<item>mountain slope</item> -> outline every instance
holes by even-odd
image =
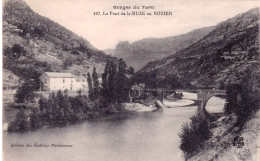
[[[218,24],[215,29],[202,39],[185,49],[173,55],[158,61],[150,62],[135,75],[134,81],[142,81],[142,79],[148,75],[153,75],[156,82],[162,82],[161,86],[168,84],[168,86],[174,86],[175,82],[182,84],[178,87],[184,87],[195,86],[199,87],[212,86],[220,87],[229,82],[241,81],[241,80],[249,75],[258,77],[259,65],[259,8],[255,8],[250,10],[247,12],[234,17]],[[152,84],[154,83],[148,82]]]
[[[85,74],[88,72],[92,72],[93,67],[96,66],[98,74],[103,72],[106,61],[110,56],[92,46],[88,41],[55,22],[34,12],[23,0],[6,0],[3,9],[3,30],[4,68],[9,70],[20,78],[25,79],[35,78],[36,77],[45,71],[51,71],[70,72],[79,75]],[[19,58],[14,56],[20,54]]]
[[[119,42],[116,47],[115,54],[114,56],[116,56],[124,59],[128,65],[132,66],[137,70],[138,70],[143,67],[150,61],[152,61],[164,58],[170,55],[172,55],[181,50],[187,47],[201,39],[214,29],[214,27],[207,27],[205,28],[197,29],[190,32],[182,35],[163,38],[148,38],[137,41],[131,44],[127,41],[123,42]]]

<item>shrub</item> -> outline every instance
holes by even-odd
[[[231,113],[236,111],[238,107],[237,108],[238,104],[237,105],[238,101],[238,94],[242,94],[240,93],[242,92],[241,85],[235,84],[230,84],[232,85],[228,85],[227,90],[227,102],[228,102],[225,107],[224,110],[225,113],[227,114],[231,114]]]
[[[182,93],[174,93],[174,98],[178,99],[182,99],[183,95]]]
[[[68,67],[72,66],[74,62],[74,59],[71,57],[69,57],[65,59],[63,63],[63,69],[68,69]]]
[[[181,132],[179,135],[179,136],[181,139],[180,149],[183,151],[185,159],[187,159],[193,156],[199,152],[200,150],[204,148],[205,143],[206,139],[207,141],[211,136],[212,135],[210,131],[209,125],[206,118],[204,114],[200,113],[197,113],[189,119],[192,121],[189,123],[185,123],[182,127]]]
[[[9,133],[10,132],[17,131],[23,131],[21,132],[29,130],[30,124],[28,120],[28,116],[25,114],[24,110],[21,110],[18,114],[17,112],[16,119],[12,122],[11,122],[8,128]]]
[[[32,112],[34,113],[30,114],[29,118],[31,119],[29,119],[30,125],[32,129],[36,129],[36,128],[40,127],[41,123],[40,122],[40,116],[39,112],[37,108],[33,109],[32,108]]]
[[[39,88],[38,82],[35,82],[29,81],[24,83],[23,82],[22,86],[19,87],[15,94],[14,99],[15,97],[15,102],[19,103],[23,103],[27,101],[34,101],[34,99],[36,96],[37,95],[33,92]]]
[[[15,60],[20,58],[21,56],[25,56],[26,54],[26,50],[19,44],[15,44],[11,47],[13,48],[8,47],[4,49],[4,55],[8,57],[10,59],[15,59]]]

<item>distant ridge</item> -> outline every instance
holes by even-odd
[[[147,38],[134,42],[130,44],[130,43],[126,41],[124,42],[119,42],[116,47],[114,56],[116,56],[124,59],[128,65],[132,66],[134,67],[136,71],[143,67],[150,61],[158,60],[174,54],[179,51],[191,45],[201,39],[205,36],[215,28],[214,26],[194,30],[185,34],[174,36],[162,38]]]

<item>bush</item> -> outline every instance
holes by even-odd
[[[11,122],[8,128],[9,133],[10,132],[19,131],[25,132],[23,131],[28,131],[30,126],[30,124],[28,120],[28,116],[25,114],[24,110],[21,110],[18,114],[17,112],[16,119],[12,122]]]
[[[182,93],[174,93],[174,98],[178,99],[182,99],[183,95]]]
[[[40,85],[39,86],[39,81],[28,81],[24,83],[23,82],[22,86],[19,87],[15,94],[14,99],[15,97],[15,102],[19,103],[23,103],[27,101],[33,102],[35,97],[38,95],[33,92],[38,89],[39,89]]]
[[[63,69],[68,69],[68,67],[72,66],[74,62],[74,59],[71,57],[69,57],[65,59],[63,63]]]
[[[35,129],[41,126],[40,118],[40,114],[38,110],[38,108],[37,110],[36,108],[31,111],[34,113],[30,114],[29,118],[31,118],[29,120],[31,128],[34,129]]]
[[[199,152],[200,150],[204,148],[205,143],[206,139],[207,141],[211,136],[212,135],[210,131],[209,125],[206,118],[204,114],[200,113],[197,113],[189,119],[191,119],[191,122],[189,123],[185,123],[182,127],[181,132],[179,135],[179,136],[181,139],[180,149],[183,151],[185,159],[187,159],[193,156]]]
[[[224,110],[225,114],[232,114],[230,113],[234,112],[238,110],[238,102],[239,94],[241,94],[242,90],[242,89],[241,85],[235,84],[230,84],[232,85],[228,85],[227,90],[227,102],[228,102],[225,107]]]
[[[13,48],[8,47],[4,49],[4,55],[10,59],[15,59],[15,60],[20,58],[21,56],[25,56],[26,54],[26,50],[19,44],[15,44],[11,47]]]

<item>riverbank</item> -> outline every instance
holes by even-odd
[[[12,132],[27,131],[34,130],[35,128],[50,127],[56,127],[69,126],[72,124],[87,121],[96,121],[109,120],[114,118],[119,119],[117,118],[122,117],[124,118],[135,113],[136,112],[145,112],[154,111],[158,109],[154,106],[154,99],[144,100],[145,104],[139,103],[123,103],[117,107],[102,109],[88,113],[79,117],[75,120],[65,122],[61,123],[57,122],[56,123],[52,121],[48,122],[44,121],[44,116],[39,113],[37,115],[38,124],[37,127],[31,128],[30,125],[31,121],[30,120],[32,119],[33,109],[19,109],[15,108],[10,105],[4,107],[4,115],[3,130]],[[17,124],[13,122],[17,121],[17,114],[22,111],[21,110],[23,111],[23,122],[25,124],[20,126],[26,126],[26,130],[20,130],[16,128]],[[120,110],[116,110],[120,106]],[[20,124],[22,122],[21,121],[19,121]],[[15,125],[15,127],[12,126]]]
[[[211,128],[212,136],[206,143],[204,150],[202,150],[196,155],[189,159],[189,161],[207,160],[226,161],[226,160],[231,161],[255,161],[259,158],[260,154],[259,134],[260,130],[260,111],[258,111],[251,120],[247,122],[241,131],[236,127],[234,126],[236,122],[236,116],[234,115],[227,116],[223,116],[216,120],[210,123]],[[236,137],[244,138],[240,142],[240,147],[238,144],[234,145],[234,139]],[[257,153],[258,150],[258,155]]]

